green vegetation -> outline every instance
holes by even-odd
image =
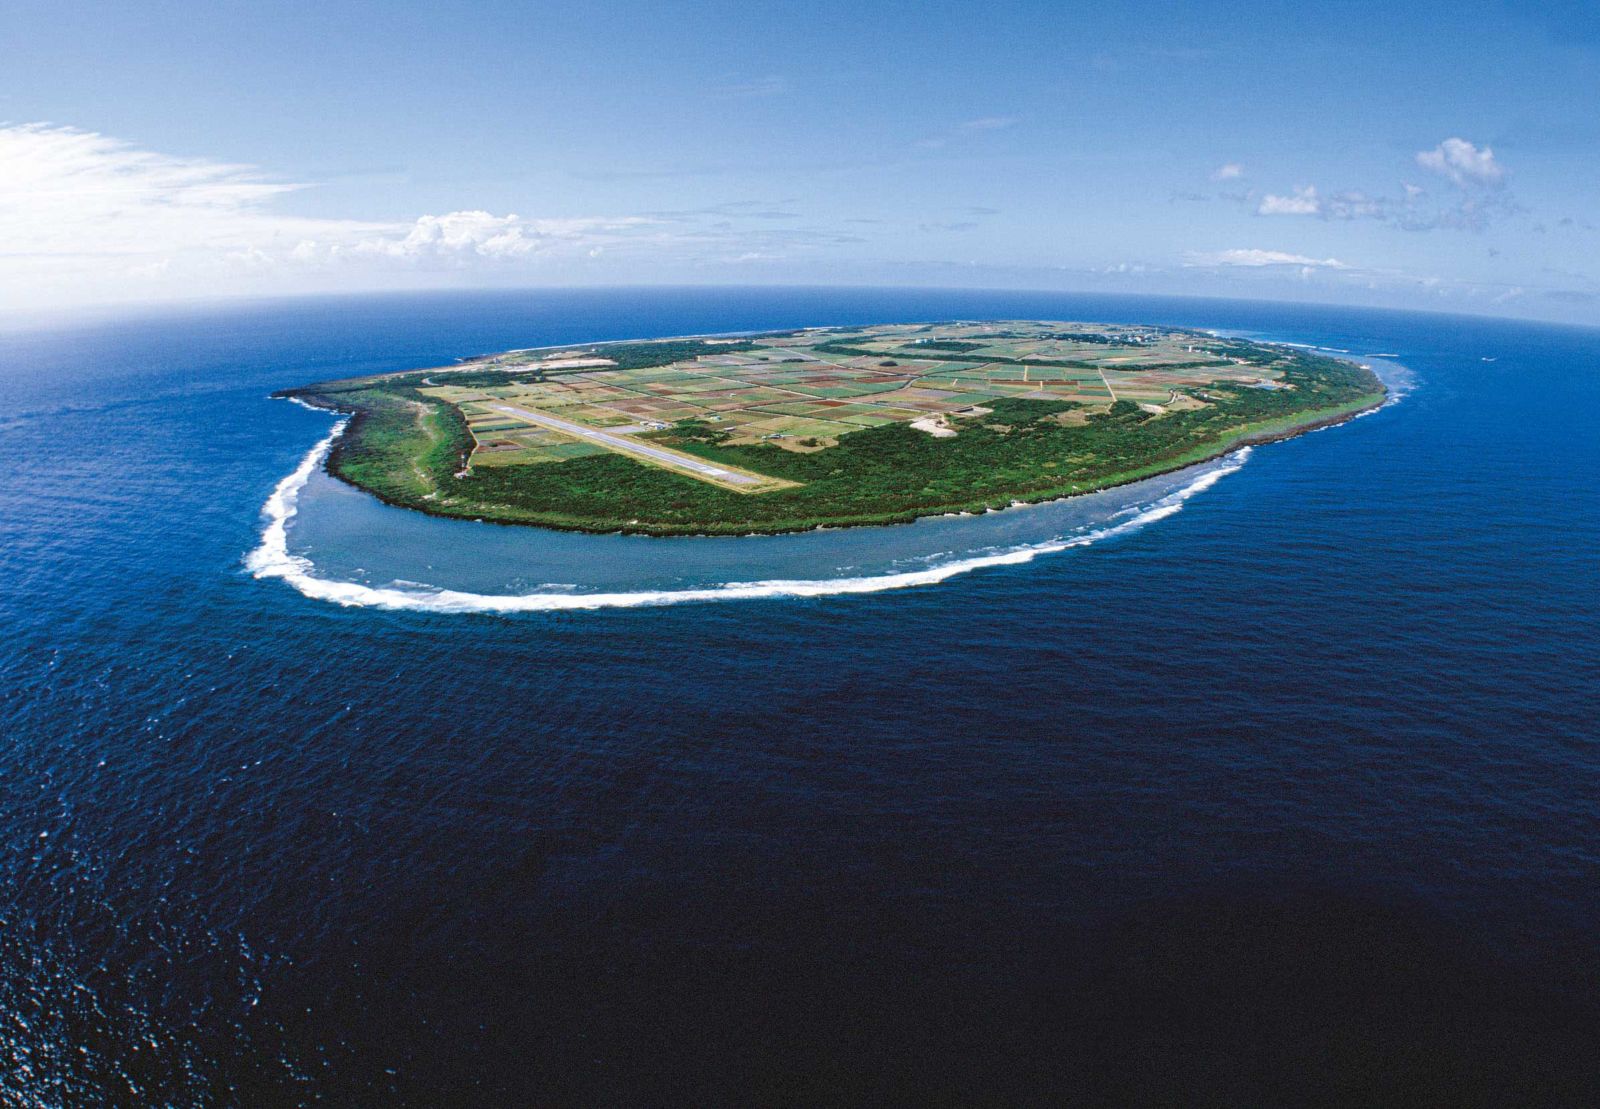
[[[974,342],[955,340],[933,340],[918,340],[915,345],[920,350],[926,351],[931,350],[935,351],[968,352],[981,350],[985,344]]]
[[[582,354],[606,358],[614,362],[618,369],[638,369],[662,366],[691,360],[704,355],[736,353],[752,349],[754,344],[749,341],[721,341],[713,343],[697,339],[674,339],[656,341],[593,345],[572,349]]]
[[[313,393],[299,394],[309,403],[353,413],[349,426],[333,446],[328,461],[328,471],[393,503],[418,506],[452,486],[454,475],[464,468],[473,447],[473,438],[459,410],[418,393],[413,385],[393,384],[340,388],[325,385]]]
[[[1308,352],[1180,332],[1008,323],[1003,326],[964,324],[801,333],[721,343],[698,340],[590,345],[558,352],[523,352],[516,366],[497,362],[324,384],[292,392],[309,402],[355,414],[327,461],[330,472],[391,502],[438,514],[565,528],[675,534],[732,534],[907,521],[926,514],[972,511],[1090,491],[1188,465],[1239,446],[1339,420],[1382,401],[1383,386],[1363,367]],[[584,438],[587,426],[793,485],[748,491],[657,466]],[[540,370],[539,361],[607,358],[615,367]],[[576,429],[573,433],[531,426],[514,413],[535,409]],[[827,360],[845,346],[853,361]]]

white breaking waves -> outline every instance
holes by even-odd
[[[1249,446],[1231,453],[1184,485],[1116,524],[1080,534],[1012,548],[971,553],[934,567],[878,575],[827,579],[732,582],[709,587],[621,592],[486,594],[438,588],[382,587],[317,577],[311,560],[288,549],[288,524],[298,510],[298,496],[348,422],[341,420],[274,489],[262,508],[264,521],[259,545],[246,556],[245,567],[258,578],[281,578],[307,597],[347,606],[449,613],[502,613],[630,608],[681,603],[860,594],[938,584],[956,576],[988,567],[1026,564],[1041,556],[1088,545],[1133,531],[1178,513],[1189,498],[1210,488],[1223,477],[1240,469],[1251,453]]]

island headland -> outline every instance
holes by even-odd
[[[325,462],[329,473],[390,503],[442,516],[586,531],[679,535],[753,534],[906,522],[929,515],[987,510],[1090,492],[1188,466],[1242,447],[1340,422],[1383,403],[1386,389],[1368,367],[1306,349],[1174,328],[1044,321],[951,321],[595,343],[511,351],[440,367],[312,384],[274,394],[351,416]]]

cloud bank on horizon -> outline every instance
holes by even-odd
[[[0,288],[13,303],[33,298],[48,304],[213,290],[295,289],[299,281],[336,275],[355,284],[418,269],[526,262],[565,253],[593,253],[657,223],[644,217],[592,217],[536,219],[471,210],[421,215],[406,222],[301,216],[281,212],[273,202],[308,185],[271,180],[254,166],[150,152],[110,137],[65,126],[32,124],[0,127],[0,265]]]
[[[217,117],[187,112],[93,67],[59,65],[69,37],[40,6],[34,71],[0,78],[0,98],[15,112],[24,81],[40,117],[91,107],[69,123],[0,122],[0,297],[11,310],[192,297],[441,287],[676,282],[955,284],[1304,299],[1507,312],[1600,321],[1596,196],[1600,159],[1579,140],[1596,126],[1580,113],[1549,112],[1537,122],[1493,77],[1438,93],[1436,70],[1463,72],[1488,49],[1481,31],[1507,13],[1481,14],[1386,87],[1362,81],[1361,68],[1390,62],[1350,24],[1327,29],[1354,50],[1334,73],[1260,12],[1229,27],[1169,27],[1184,48],[1129,45],[1125,27],[1154,17],[1131,3],[1069,28],[1051,7],[1014,0],[991,10],[994,33],[1025,29],[991,65],[955,23],[903,30],[925,56],[958,41],[979,81],[882,59],[871,35],[886,30],[873,4],[840,14],[857,38],[828,39],[833,53],[804,52],[811,25],[736,27],[721,51],[676,37],[677,63],[647,34],[678,35],[664,23],[609,40],[610,62],[554,48],[590,36],[600,16],[530,23],[508,8],[494,40],[406,7],[411,23],[483,51],[482,65],[456,68],[449,86],[414,92],[392,66],[372,68],[374,85],[394,102],[354,106],[336,96],[316,58],[274,53],[250,39],[290,33],[267,12],[240,29],[193,11],[194,47],[162,45],[170,70],[235,63],[210,72]],[[1509,83],[1537,68],[1554,104],[1600,89],[1600,51],[1563,43],[1545,24],[1510,22],[1493,39]],[[535,32],[553,44],[535,80],[489,64]],[[306,85],[294,128],[263,126],[262,98],[283,97],[289,72]],[[1263,82],[1227,62],[1267,50],[1306,87]],[[361,23],[353,53],[415,49]],[[121,46],[137,25],[110,18],[102,47]],[[808,61],[764,45],[778,29]],[[1028,65],[1039,58],[1081,60],[1080,71]],[[608,1],[646,24],[650,11]],[[606,83],[619,65],[631,81]]]

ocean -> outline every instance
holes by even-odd
[[[1325,1103],[1590,1104],[1600,1089],[1600,330],[1489,319],[1241,302],[945,290],[700,288],[409,294],[199,306],[0,329],[0,923],[0,1105],[445,1105]],[[719,540],[573,535],[428,518],[378,504],[316,469],[335,418],[268,397],[309,380],[435,365],[493,350],[607,339],[929,319],[1000,317],[1180,324],[1346,352],[1380,368],[1399,400],[1349,423],[1090,498],[891,528]]]

